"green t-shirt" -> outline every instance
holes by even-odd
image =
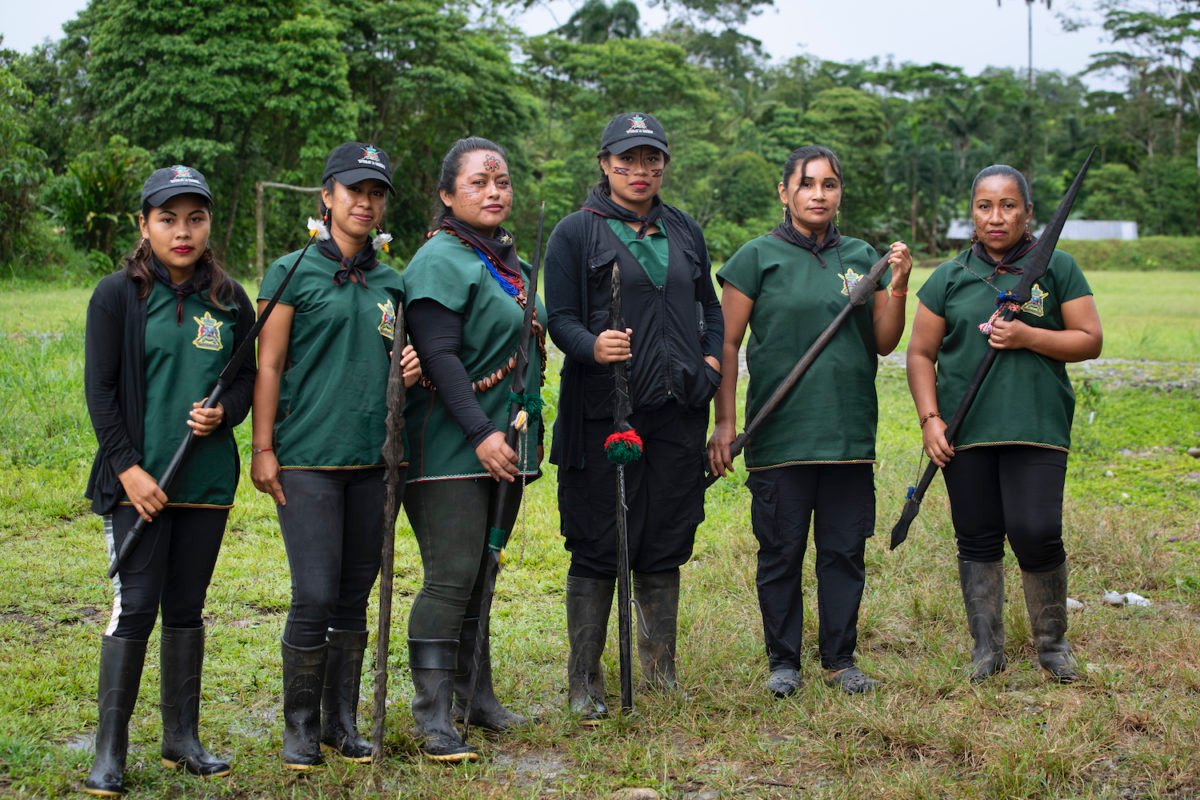
[[[809,251],[767,234],[746,243],[718,270],[718,281],[732,285],[755,302],[749,320],[747,363],[750,378],[746,404],[746,420],[754,416],[810,346],[849,301],[849,289],[867,273],[879,256],[862,240],[844,237],[836,247],[822,251],[824,263]],[[874,380],[877,368],[877,353],[873,322],[873,294],[862,307],[855,309],[794,388],[751,437],[744,451],[747,467],[752,470],[806,463],[869,462],[874,460],[878,408]],[[891,281],[889,270],[881,278],[881,287]]]
[[[453,235],[439,232],[421,247],[402,276],[406,304],[427,298],[464,317],[460,358],[472,383],[497,373],[517,352],[524,311],[514,297],[507,295],[474,251]],[[408,481],[487,476],[459,426],[434,392],[415,386],[408,393],[405,412],[406,426],[411,447]],[[486,416],[503,432],[507,426],[512,375],[510,370],[494,387],[474,394]],[[532,419],[522,439],[520,471],[524,475],[535,475],[538,469],[536,448],[541,437],[539,420]],[[530,342],[526,394],[540,393],[541,358],[534,341]],[[538,297],[537,320],[546,320],[546,310]],[[530,268],[522,264],[527,282]]]
[[[193,403],[206,398],[232,354],[237,317],[234,305],[228,311],[210,303],[206,295],[190,294],[183,299],[181,322],[175,293],[159,281],[154,281],[147,303],[145,346],[146,407],[143,425],[144,445],[143,468],[158,480],[188,432],[187,422]],[[169,506],[229,507],[233,504],[239,469],[238,454],[232,428],[223,424],[207,436],[197,437],[188,456],[168,492]]]
[[[292,307],[294,312],[274,429],[274,450],[282,468],[329,469],[382,466],[381,450],[386,432],[386,381],[390,363],[388,355],[394,340],[396,310],[403,302],[400,274],[383,263],[365,273],[365,286],[348,280],[339,286],[332,283],[339,264],[310,247],[279,301]],[[293,253],[279,259],[268,269],[259,291],[260,301],[272,297],[297,255]]]
[[[1024,349],[999,352],[957,436],[956,447],[1019,443],[1068,450],[1075,399],[1064,363]],[[992,268],[969,251],[939,266],[918,292],[919,299],[930,311],[945,319],[946,333],[937,354],[937,393],[939,409],[947,421],[956,408],[989,346],[978,326],[991,318],[999,292],[1014,289],[1022,276],[1006,272],[992,277]],[[1061,304],[1092,293],[1073,256],[1055,250],[1046,273],[1034,285],[1030,300],[1016,317],[1030,326],[1062,331]],[[1027,256],[1013,263],[1017,268],[1027,261]]]
[[[669,250],[668,238],[661,222],[657,223],[659,230],[640,239],[637,238],[637,231],[621,220],[609,218],[605,221],[618,237],[627,247],[643,269],[654,285],[661,288],[665,283],[668,270]]]

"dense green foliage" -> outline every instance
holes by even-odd
[[[1186,270],[1200,270],[1200,237],[1178,237],[1148,236],[1135,241],[1100,240],[1096,241],[1065,241],[1059,246],[1073,255],[1086,271],[1104,270],[1115,271]]]
[[[252,3],[95,0],[65,27],[64,39],[24,55],[0,49],[0,259],[14,274],[65,258],[52,230],[95,265],[110,265],[135,239],[136,185],[149,167],[184,161],[207,173],[218,201],[213,245],[238,272],[254,255],[254,189],[259,180],[315,186],[326,151],[347,137],[373,142],[391,154],[398,188],[387,218],[402,260],[421,242],[442,154],[458,136],[485,135],[507,147],[518,190],[513,229],[529,231],[538,202],[545,199],[551,223],[577,206],[598,172],[594,161],[599,132],[610,114],[635,108],[653,111],[667,126],[674,152],[665,193],[704,224],[717,260],[776,222],[778,205],[774,187],[787,154],[802,143],[823,142],[840,153],[846,169],[842,229],[881,244],[901,237],[929,253],[943,252],[948,221],[965,215],[970,178],[987,163],[1010,162],[1031,176],[1039,208],[1048,209],[1093,144],[1101,156],[1077,206],[1081,216],[1137,220],[1144,235],[1197,235],[1200,183],[1192,151],[1200,126],[1197,54],[1200,14],[1188,0],[1099,2],[1109,43],[1099,43],[1090,70],[1123,80],[1123,91],[1090,91],[1080,76],[1041,72],[989,69],[976,76],[943,64],[897,64],[873,58],[843,64],[802,56],[774,63],[738,27],[770,0],[647,0],[669,15],[662,29],[649,32],[632,0],[587,0],[556,32],[532,37],[507,27],[498,11],[529,5],[528,0],[366,0],[353,6],[292,0]],[[312,195],[267,194],[267,252],[285,251],[299,240]]]

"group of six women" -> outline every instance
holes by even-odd
[[[536,293],[506,223],[514,189],[503,148],[484,138],[459,139],[443,159],[428,239],[402,274],[378,263],[381,226],[392,185],[387,154],[368,144],[349,142],[332,150],[324,170],[318,244],[273,263],[259,289],[259,311],[280,294],[259,335],[257,366],[247,360],[213,409],[200,402],[256,319],[248,297],[215,263],[209,244],[213,197],[201,173],[181,165],[153,172],[142,191],[141,243],[122,270],[100,282],[88,308],[85,385],[99,447],[87,490],[115,555],[138,516],[149,523],[146,536],[115,575],[113,615],[101,647],[96,758],[84,789],[101,797],[122,794],[127,735],[150,633],[161,606],[163,764],[205,777],[229,774],[229,764],[205,751],[197,734],[204,638],[202,610],[240,469],[232,430],[253,407],[251,478],[275,503],[291,572],[291,604],[281,640],[285,767],[304,771],[322,763],[322,749],[359,762],[373,756],[356,723],[369,597],[380,563],[384,511],[385,386],[391,358],[399,358],[407,387],[405,511],[419,545],[425,577],[407,624],[414,719],[424,755],[438,761],[475,760],[455,721],[501,732],[527,722],[497,701],[480,609],[490,500],[499,480],[517,485],[504,515],[512,523],[524,484],[539,477],[544,435],[535,412],[514,450],[504,436],[525,306]],[[628,548],[643,682],[662,691],[674,688],[680,566],[689,559],[704,509],[705,472],[722,476],[732,468],[739,352],[749,327],[747,418],[755,414],[792,365],[841,309],[878,256],[870,246],[837,230],[844,181],[838,157],[824,146],[801,147],[789,156],[777,191],[784,221],[745,245],[718,270],[719,302],[702,231],[695,220],[659,197],[672,152],[660,122],[648,113],[614,116],[600,137],[599,179],[581,208],[554,227],[545,258],[545,303],[535,306],[527,385],[541,386],[547,332],[565,356],[549,461],[557,466],[560,525],[571,560],[566,580],[569,707],[585,723],[607,715],[602,659],[617,573],[615,474],[603,447],[613,425],[611,364],[627,362],[633,426],[645,455],[624,467]],[[981,172],[972,189],[974,244],[924,283],[908,355],[908,374],[926,452],[947,476],[976,681],[1003,669],[1003,541],[1007,535],[1020,564],[1039,660],[1061,682],[1078,677],[1065,635],[1066,572],[1061,507],[1073,398],[1063,363],[1097,356],[1102,335],[1089,287],[1071,256],[1057,251],[1015,320],[991,319],[997,292],[1014,287],[1030,249],[1031,196],[1020,172],[996,165]],[[857,618],[865,582],[864,547],[875,526],[876,357],[893,351],[902,336],[912,255],[896,241],[883,279],[745,448],[753,532],[759,544],[757,582],[772,694],[786,697],[801,686],[802,565],[811,520],[815,542],[820,662],[830,685],[855,695],[877,685],[855,665]],[[946,440],[944,420],[987,347],[1005,350],[954,442]],[[155,480],[189,428],[199,441],[176,481],[166,488]],[[620,265],[623,326],[610,325],[613,265]],[[716,423],[705,447],[711,401]]]

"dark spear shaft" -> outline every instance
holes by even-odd
[[[855,308],[864,305],[878,285],[883,273],[887,268],[890,251],[874,263],[867,275],[858,281],[850,292],[850,299],[829,324],[818,336],[748,424],[745,430],[734,439],[730,446],[730,460],[741,453],[752,434],[782,402],[819,356]],[[706,488],[716,482],[719,476],[711,474],[706,477]]]
[[[490,508],[479,619],[472,660],[472,667],[468,695],[464,704],[464,740],[469,729],[473,698],[477,688],[482,658],[482,650],[490,631],[490,612],[500,565],[500,556],[508,540],[507,517],[515,500],[518,504],[522,498],[512,496],[518,489],[516,482],[500,480],[494,488]],[[537,294],[537,284],[540,266],[544,221],[544,201],[539,214],[536,243],[530,277],[526,291],[526,303],[511,384],[512,398],[508,414],[509,423],[505,431],[505,443],[519,454],[518,447],[521,431],[515,423],[518,415],[525,405],[526,382]]]
[[[617,596],[618,601],[619,664],[622,711],[628,712],[633,710],[632,651],[631,580],[628,550],[627,509],[624,464],[616,463]],[[628,418],[632,411],[628,375],[628,361],[619,361],[612,364],[614,387],[613,421],[616,432],[629,430]],[[611,312],[610,329],[624,331],[625,327],[621,310],[620,266],[614,261],[611,273]]]
[[[219,375],[215,385],[202,405],[206,409],[215,407],[248,356],[253,352],[256,339],[263,325],[273,310],[308,248],[318,236],[313,233],[282,281],[276,292],[251,328],[248,334]],[[157,482],[162,491],[169,496],[171,486],[197,437],[190,428]],[[108,578],[113,578],[140,541],[147,523],[140,515],[127,534],[108,571]]]
[[[385,480],[385,499],[381,556],[378,629],[376,649],[373,730],[373,757],[377,760],[382,757],[386,712],[387,684],[387,663],[389,654],[393,591],[395,524],[402,492],[400,485],[401,465],[404,455],[403,443],[405,390],[402,361],[405,340],[403,322],[403,306],[396,308],[393,341],[386,388],[386,435],[382,453],[386,467]]]
[[[1012,292],[1012,302],[1007,304],[1002,314],[1004,321],[1012,321],[1020,306],[1029,300],[1034,282],[1043,276],[1052,257],[1064,224],[1095,153],[1093,147],[1035,246],[1028,256],[1029,261],[1018,284]],[[953,446],[959,430],[999,352],[989,347],[977,368],[959,404],[947,425],[944,438]],[[901,515],[891,533],[889,549],[894,550],[907,539],[909,528],[919,512],[921,502],[938,468],[936,463],[930,462],[915,487],[906,499]]]

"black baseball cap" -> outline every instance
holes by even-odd
[[[141,199],[143,207],[159,208],[170,198],[183,194],[196,194],[202,196],[211,204],[213,199],[210,189],[203,175],[195,169],[181,164],[156,170],[147,178],[142,188]]]
[[[380,180],[394,193],[390,176],[390,163],[387,154],[382,150],[370,144],[354,142],[346,142],[333,150],[327,159],[322,179],[322,184],[332,177],[342,184],[347,186],[366,180]]]
[[[669,156],[670,153],[665,132],[656,118],[648,113],[620,113],[607,124],[601,139],[601,149],[616,154],[622,153],[637,146],[646,145],[656,148]]]

